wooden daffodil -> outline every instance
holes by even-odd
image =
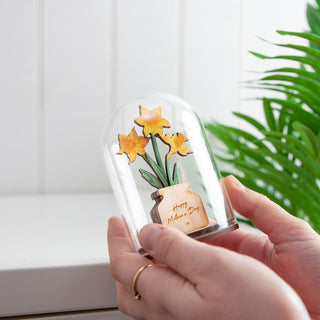
[[[138,154],[143,156],[146,153],[144,148],[148,143],[150,138],[146,138],[137,134],[135,128],[133,128],[131,132],[130,132],[128,136],[119,133],[119,137],[120,149],[118,153],[119,154],[121,154],[126,153],[130,161],[129,163],[133,162]]]
[[[139,116],[133,121],[138,125],[142,127],[143,135],[139,137],[134,127],[128,135],[118,134],[119,146],[118,154],[126,153],[129,159],[129,164],[136,160],[138,154],[143,159],[151,170],[151,172],[142,168],[138,169],[143,179],[144,179],[152,186],[159,189],[163,187],[167,187],[175,184],[179,184],[179,180],[177,167],[177,163],[170,165],[169,160],[174,153],[184,156],[192,152],[185,143],[188,139],[181,133],[163,135],[163,128],[170,128],[170,124],[169,121],[161,116],[162,110],[161,106],[150,110],[139,105]],[[162,160],[160,149],[159,151],[157,139],[166,144],[171,148],[165,156]],[[154,157],[149,153],[148,148],[153,151]],[[150,139],[151,143],[151,147],[146,148]]]
[[[161,107],[158,107],[152,110],[150,110],[141,106],[139,106],[140,110],[140,115],[139,117],[135,119],[135,123],[143,127],[143,132],[145,137],[147,137],[150,133],[162,135],[163,129],[165,127],[169,129],[170,125],[169,121],[164,118],[161,117]]]
[[[192,150],[188,149],[188,146],[183,143],[189,140],[181,133],[176,133],[178,134],[174,134],[171,136],[168,134],[164,135],[166,136],[161,136],[161,138],[164,142],[170,146],[170,149],[168,154],[167,155],[167,160],[169,160],[174,153],[178,152],[178,154],[182,156],[186,156],[187,154],[192,153]]]

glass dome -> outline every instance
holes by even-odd
[[[223,184],[211,150],[207,140],[203,125],[193,108],[181,99],[171,95],[158,93],[141,98],[128,103],[117,110],[105,128],[103,139],[103,148],[105,164],[116,199],[131,236],[136,251],[142,254],[146,253],[139,243],[137,235],[143,226],[149,223],[160,223],[177,229],[194,238],[212,237],[238,228],[229,199]]]

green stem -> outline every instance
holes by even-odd
[[[169,186],[168,185],[168,183],[166,179],[164,171],[161,168],[157,167],[155,169],[155,166],[157,166],[156,162],[146,153],[145,155],[141,156],[143,158],[159,180],[163,187]],[[151,163],[152,161],[154,164],[154,165]]]
[[[162,163],[158,147],[155,134],[152,131],[150,134],[153,148],[154,150],[156,160],[159,167],[164,171],[164,167]]]
[[[179,179],[177,169],[177,163],[175,163],[173,167],[172,180],[173,178],[173,184],[179,184]]]
[[[165,160],[166,172],[167,178],[170,186],[174,185],[174,183],[172,179],[170,168],[169,164],[169,160],[167,160],[167,156]]]

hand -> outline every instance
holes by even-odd
[[[299,320],[310,319],[304,306],[297,294],[278,276],[267,267],[255,259],[226,249],[206,244],[192,239],[180,232],[170,228],[158,225],[146,225],[139,234],[139,239],[142,245],[155,259],[153,266],[145,269],[140,275],[137,281],[137,289],[144,300],[136,302],[131,292],[132,280],[139,267],[153,262],[133,252],[126,228],[122,219],[114,217],[109,220],[108,236],[111,271],[117,282],[117,291],[118,305],[121,311],[136,319],[205,319],[275,319],[295,319]]]
[[[230,176],[224,179],[224,183],[228,192],[233,206],[235,210],[252,221],[264,234],[259,234],[246,231],[241,229],[211,240],[209,244],[219,245],[237,252],[243,254],[256,258],[268,266],[273,270],[293,288],[299,294],[308,310],[312,319],[320,319],[320,237],[306,222],[291,215],[264,196],[253,191],[245,188],[234,177]]]

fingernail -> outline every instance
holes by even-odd
[[[233,181],[233,185],[238,188],[241,189],[246,189],[246,188],[236,177],[232,176]]]
[[[141,244],[145,250],[150,251],[153,249],[162,230],[158,225],[154,224],[148,224],[150,225],[146,225],[141,231],[139,235],[139,239],[141,243]]]

